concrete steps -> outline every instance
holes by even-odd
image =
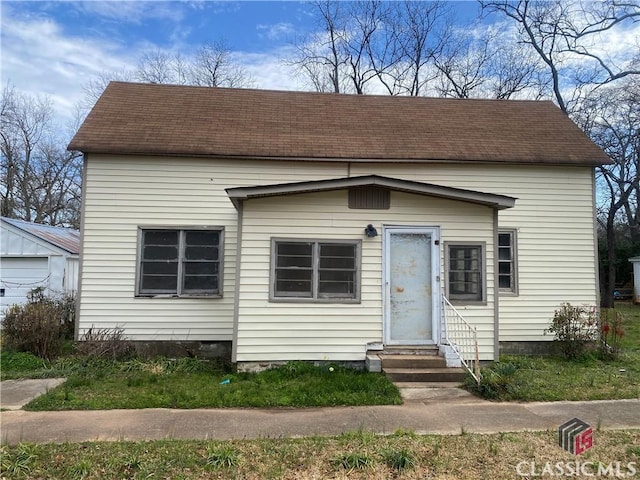
[[[418,354],[414,353],[383,352],[378,355],[381,361],[381,367],[386,376],[394,383],[430,384],[432,387],[439,383],[446,383],[447,387],[460,385],[463,381],[465,377],[465,371],[461,368],[450,368],[446,366],[446,362],[444,358],[439,356],[431,349]]]
[[[463,381],[465,374],[464,370],[460,368],[449,368],[445,367],[437,368],[383,368],[383,373],[393,382],[456,382],[460,383]]]

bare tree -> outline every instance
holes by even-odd
[[[593,96],[576,116],[581,122],[583,127],[591,137],[609,156],[613,163],[598,169],[598,174],[600,189],[598,197],[599,224],[606,237],[606,267],[602,272],[604,291],[603,299],[606,305],[612,305],[616,278],[616,257],[617,243],[616,232],[620,231],[620,225],[624,224],[633,244],[640,246],[640,229],[638,203],[640,188],[638,173],[640,158],[640,79],[630,77],[621,84],[600,89],[597,96]]]
[[[79,210],[81,167],[81,161],[77,152],[67,152],[64,147],[67,143],[55,137],[52,122],[52,109],[50,100],[46,97],[34,97],[21,94],[8,84],[4,89],[0,101],[0,151],[2,159],[1,212],[4,216],[53,225],[79,226]]]
[[[624,211],[628,222],[637,216],[637,189],[633,186],[638,183],[637,154],[629,154],[629,147],[637,142],[637,129],[634,134],[625,133],[627,121],[619,116],[615,106],[611,108],[603,101],[612,95],[622,102],[615,83],[629,78],[632,85],[640,72],[640,61],[637,43],[634,55],[613,59],[602,46],[602,36],[632,22],[640,21],[640,3],[621,0],[605,0],[601,2],[583,2],[579,0],[556,0],[545,2],[499,0],[501,1],[481,1],[485,10],[502,14],[518,27],[520,40],[531,47],[545,65],[551,82],[552,96],[563,111],[572,116],[613,159],[615,165],[599,167],[598,176],[608,201],[605,214],[609,269],[603,273],[608,277],[601,305],[612,307],[615,278],[615,221],[620,211]],[[634,104],[626,102],[637,117],[638,104],[636,95]]]
[[[296,43],[297,55],[286,63],[296,67],[317,91],[366,93],[374,79],[391,95],[421,95],[425,85],[433,78],[432,63],[446,41],[446,4],[440,1],[430,2],[384,2],[377,0],[366,0],[355,2],[342,2],[325,0],[314,4],[319,30],[309,38],[299,38]]]
[[[316,15],[316,23],[319,31],[307,38],[303,37],[298,38],[295,45],[296,52],[295,57],[285,62],[296,68],[310,83],[311,87],[320,92],[330,92],[339,93],[345,91],[344,78],[343,74],[347,61],[344,55],[343,43],[345,32],[344,20],[345,16],[340,2],[326,0],[314,2],[314,7]]]
[[[374,65],[380,81],[392,95],[399,94],[414,96],[423,95],[426,86],[435,79],[434,62],[441,56],[444,47],[450,39],[451,32],[450,23],[450,11],[445,2],[438,1],[428,2],[405,1],[391,3],[386,16],[385,40],[372,45],[370,56],[371,63]]]
[[[540,60],[527,48],[516,42],[504,42],[509,35],[497,28],[475,27],[463,30],[458,29],[449,39],[441,54],[433,60],[439,73],[436,90],[441,96],[460,98],[484,98],[507,99],[515,97],[540,98],[546,85]]]
[[[187,56],[158,49],[147,51],[142,54],[135,69],[108,72],[106,71],[89,81],[84,87],[85,99],[79,107],[82,111],[87,112],[96,102],[110,81],[139,82],[163,84],[190,85],[213,87],[225,87],[246,88],[254,86],[254,81],[244,67],[234,60],[232,51],[223,39],[215,42],[202,45],[193,55]]]
[[[233,61],[231,50],[224,41],[216,41],[218,42],[204,44],[197,51],[187,75],[185,83],[210,87],[243,87],[252,86],[253,82],[246,70],[240,65]]]
[[[640,74],[640,69],[631,61],[624,62],[621,66],[602,52],[600,35],[609,31],[624,23],[640,20],[640,4],[621,0],[606,0],[602,2],[583,2],[579,0],[556,0],[541,2],[529,0],[512,1],[508,0],[490,1],[482,0],[481,4],[486,11],[500,13],[515,23],[519,30],[519,39],[532,48],[547,67],[553,95],[559,107],[566,113],[572,112],[587,95],[598,87],[630,75]]]
[[[135,72],[131,70],[121,70],[110,72],[104,71],[83,86],[84,94],[84,99],[77,107],[80,116],[84,117],[86,114],[93,106],[104,91],[109,82],[114,81],[132,82],[136,80]]]

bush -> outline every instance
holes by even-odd
[[[584,353],[588,345],[592,343],[598,339],[599,333],[598,317],[595,307],[586,305],[580,306],[573,306],[568,303],[564,303],[555,311],[551,325],[544,333],[553,333],[555,341],[559,343],[561,351],[564,357],[568,359],[576,359]]]
[[[81,336],[80,341],[76,345],[76,351],[82,356],[87,356],[95,358],[118,360],[132,359],[135,355],[135,348],[132,342],[126,339],[122,328],[116,327],[112,329],[107,328],[103,329],[96,329],[90,328]]]
[[[56,298],[46,296],[42,287],[29,291],[27,303],[10,307],[2,321],[3,335],[3,344],[5,348],[21,352],[29,352],[39,357],[50,360],[60,355],[63,349],[65,340],[73,338],[75,319],[75,299],[73,295],[68,295]]]
[[[620,352],[621,344],[621,340],[624,335],[624,331],[623,326],[625,319],[624,315],[620,312],[613,309],[602,309],[601,312],[599,325],[600,339],[600,355],[603,360],[613,360],[617,358]]]
[[[492,366],[483,368],[481,372],[480,382],[478,383],[469,374],[465,379],[465,385],[468,390],[477,394],[484,398],[491,399],[499,399],[508,393],[514,376],[519,367],[513,363],[507,362],[508,363],[495,362]]]

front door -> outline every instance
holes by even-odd
[[[439,288],[439,229],[435,227],[390,227],[385,229],[385,343],[391,345],[418,345],[435,344],[438,336]]]

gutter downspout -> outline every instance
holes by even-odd
[[[500,333],[499,310],[499,299],[500,295],[499,286],[499,253],[498,249],[499,237],[499,213],[498,209],[494,209],[493,218],[493,265],[494,295],[494,347],[493,357],[494,361],[499,360],[500,347],[499,344]]]
[[[233,322],[232,345],[232,355],[231,360],[233,363],[237,363],[237,349],[238,335],[239,313],[239,302],[241,271],[242,234],[243,228],[243,217],[244,203],[241,199],[237,205],[237,222],[236,245],[236,257],[235,262],[236,266],[235,273],[235,285],[233,309]]]

